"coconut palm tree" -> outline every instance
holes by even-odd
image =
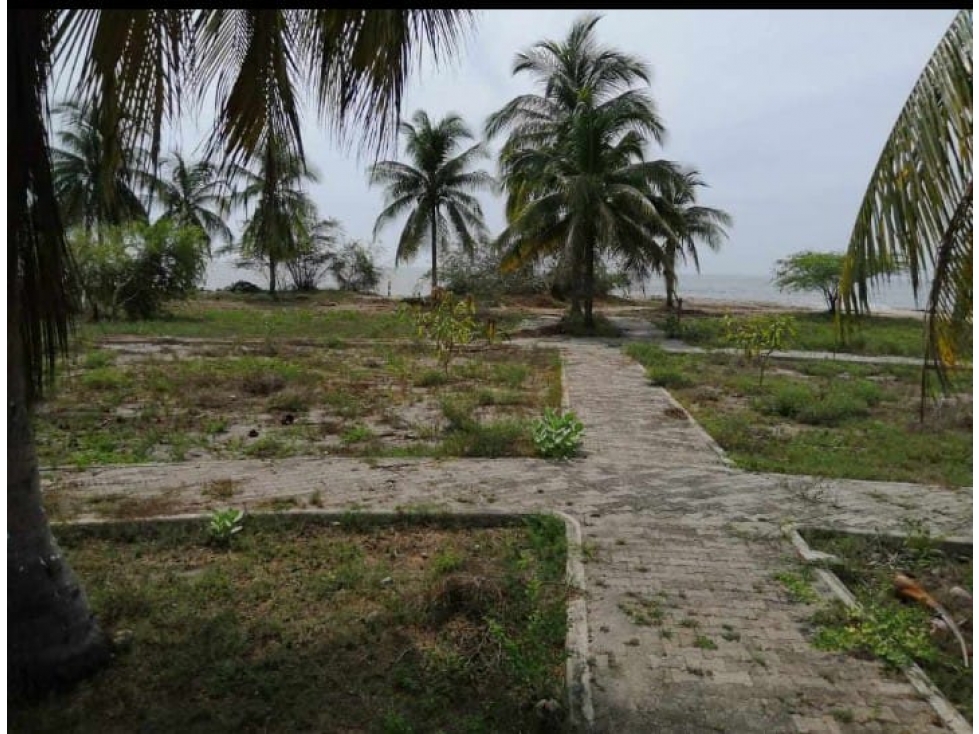
[[[697,189],[706,186],[696,169],[677,170],[677,175],[665,178],[659,188],[650,191],[649,195],[668,226],[658,233],[656,238],[645,243],[637,250],[623,253],[623,270],[644,283],[654,272],[663,274],[666,296],[666,309],[676,309],[678,283],[677,268],[680,263],[692,262],[698,273],[700,269],[697,247],[700,242],[716,253],[727,236],[726,228],[732,225],[732,217],[721,209],[696,205]]]
[[[99,224],[116,224],[131,220],[146,221],[147,212],[135,187],[136,182],[144,179],[147,175],[140,167],[145,161],[145,151],[130,150],[109,170],[110,161],[105,154],[105,144],[99,126],[97,110],[93,107],[86,107],[76,100],[68,100],[55,107],[55,114],[60,118],[61,126],[55,137],[59,146],[52,150],[54,186],[66,226],[83,226],[89,234]]]
[[[305,165],[303,160],[283,147],[269,143],[258,162],[260,170],[254,173],[242,167],[236,172],[243,181],[242,191],[234,199],[251,212],[237,247],[245,262],[259,264],[268,271],[270,295],[276,298],[279,264],[294,259],[300,252],[301,244],[308,236],[307,225],[315,220],[315,205],[304,190],[304,183],[318,181],[317,175]]]
[[[528,260],[566,250],[572,276],[572,316],[583,313],[586,326],[593,327],[593,303],[596,260],[604,254],[637,249],[657,231],[670,230],[649,194],[675,175],[676,166],[668,161],[645,161],[645,144],[650,139],[661,142],[665,131],[650,95],[633,84],[649,82],[649,68],[640,60],[597,43],[593,33],[600,16],[587,16],[575,22],[564,41],[543,41],[517,56],[512,72],[532,74],[543,93],[520,95],[488,119],[486,130],[489,137],[508,129],[509,136],[501,152],[500,165],[507,196],[507,226],[496,243],[507,252],[502,266],[515,269]]]
[[[869,311],[869,290],[895,271],[908,271],[915,297],[929,275],[932,280],[927,303],[924,366],[934,368],[945,386],[947,367],[957,362],[972,332],[973,262],[972,214],[973,198],[972,146],[973,132],[973,34],[971,9],[957,13],[911,92],[889,136],[871,178],[851,234],[841,282],[841,298],[846,313]],[[926,378],[922,375],[922,417]]]
[[[207,239],[209,253],[212,241],[218,240],[229,244],[232,240],[232,233],[225,220],[233,198],[233,191],[227,179],[222,176],[214,163],[204,160],[188,162],[179,151],[174,151],[171,157],[163,161],[165,167],[169,169],[168,175],[153,182],[151,189],[163,208],[162,217],[170,219],[182,225],[196,227],[204,233]]]
[[[69,53],[79,62],[81,98],[98,110],[108,172],[131,142],[145,142],[152,161],[159,157],[163,122],[179,114],[181,99],[214,90],[218,112],[210,148],[226,161],[242,162],[256,155],[269,137],[276,137],[292,150],[303,152],[297,97],[300,82],[312,87],[320,114],[330,118],[343,136],[359,128],[366,143],[375,147],[388,140],[392,123],[397,120],[405,79],[422,46],[450,52],[471,15],[455,10],[207,10],[155,9],[110,11],[21,8],[11,11],[12,33],[8,38],[8,349],[7,631],[8,693],[34,692],[73,681],[99,667],[108,658],[107,640],[92,615],[83,591],[55,542],[42,507],[37,459],[31,425],[31,407],[68,343],[74,284],[52,173],[51,153],[45,123],[52,68]]]
[[[427,238],[431,249],[431,279],[433,292],[438,287],[437,266],[437,250],[447,248],[452,233],[464,251],[471,254],[487,234],[480,205],[473,192],[494,186],[493,178],[483,170],[469,170],[473,163],[486,155],[482,144],[477,143],[458,153],[459,146],[465,141],[473,139],[473,135],[459,116],[451,113],[434,125],[425,112],[419,109],[413,116],[412,123],[402,122],[400,126],[410,164],[397,161],[385,161],[375,164],[370,171],[370,183],[385,185],[386,206],[375,222],[374,237],[384,226],[408,212],[396,251],[396,263],[414,258]]]

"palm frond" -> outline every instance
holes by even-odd
[[[940,373],[955,358],[954,341],[942,335],[953,321],[971,317],[971,286],[965,289],[961,280],[967,270],[971,273],[971,217],[963,216],[963,203],[967,197],[971,204],[973,95],[972,90],[972,10],[960,10],[942,38],[910,94],[886,142],[863,199],[850,238],[841,284],[841,296],[846,313],[868,311],[870,289],[895,272],[907,272],[916,297],[923,282],[931,272],[933,280],[928,312],[931,354]]]

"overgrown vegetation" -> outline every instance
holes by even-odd
[[[803,531],[811,546],[837,556],[842,564],[833,569],[861,603],[861,610],[849,610],[839,602],[821,610],[813,618],[816,629],[813,640],[818,647],[878,657],[892,668],[916,662],[968,720],[972,715],[972,669],[964,664],[959,646],[951,633],[942,624],[936,624],[929,610],[921,604],[899,600],[894,589],[895,573],[912,574],[920,586],[932,596],[956,619],[969,621],[959,624],[969,646],[972,642],[971,607],[973,561],[971,548],[947,546],[919,526],[910,525],[904,537],[851,535],[819,530]]]
[[[840,331],[834,316],[823,313],[799,313],[791,313],[796,322],[796,333],[793,337],[791,348],[798,350],[913,357],[920,357],[924,336],[922,321],[914,318],[877,316],[850,317],[846,330]],[[684,313],[678,322],[674,319],[672,337],[681,339],[689,344],[709,348],[730,346],[724,339],[724,316],[692,313]],[[664,326],[671,315],[657,311],[650,314],[653,321]],[[971,342],[963,355],[971,360]],[[749,317],[734,316],[736,322],[746,321]]]
[[[46,403],[39,407],[35,421],[40,457],[43,464],[85,466],[208,457],[276,459],[299,454],[482,456],[535,456],[530,420],[561,401],[560,362],[556,351],[496,346],[457,354],[450,373],[423,349],[409,342],[362,344],[321,344],[270,337],[254,341],[182,343],[165,340],[115,344],[83,353]],[[351,327],[374,328],[371,314],[361,314],[365,322]]]
[[[649,343],[628,345],[626,352],[645,365],[652,383],[668,388],[739,465],[747,469],[844,478],[892,480],[970,487],[972,481],[971,371],[956,372],[952,398],[935,398],[924,426],[917,422],[916,399],[920,376],[915,366],[858,364],[826,360],[780,360],[761,386],[753,367],[737,356],[724,354],[671,354]]]
[[[204,528],[195,523],[59,529],[59,541],[85,584],[95,612],[108,632],[122,642],[112,665],[88,684],[33,705],[11,700],[8,723],[11,732],[196,731],[452,731],[485,732],[537,730],[536,701],[562,698],[566,609],[564,524],[551,517],[534,517],[515,527],[474,529],[409,519],[386,526],[365,522],[339,524],[314,519],[254,516],[229,551],[216,553],[203,542]]]
[[[103,226],[91,231],[79,228],[73,231],[70,240],[72,253],[77,264],[82,304],[90,318],[96,321],[103,319],[113,320],[124,316],[130,319],[145,319],[158,317],[167,302],[185,299],[196,289],[204,274],[207,258],[207,238],[199,228],[175,225],[171,220],[162,219],[151,225],[137,222],[115,226]]]

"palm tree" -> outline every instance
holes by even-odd
[[[80,60],[82,98],[101,111],[99,125],[110,163],[129,142],[146,142],[152,161],[158,159],[163,121],[178,113],[180,100],[188,93],[215,90],[219,113],[210,147],[227,160],[245,161],[263,149],[263,143],[274,131],[292,150],[303,151],[296,98],[298,81],[310,83],[321,115],[328,112],[343,135],[355,126],[367,128],[364,140],[374,146],[388,140],[392,122],[397,120],[405,78],[422,44],[438,52],[451,49],[471,15],[453,10],[224,10],[192,11],[177,9],[64,11],[26,8],[13,10],[8,45],[8,296],[7,627],[8,693],[35,692],[76,680],[107,660],[107,640],[92,615],[85,594],[57,546],[42,507],[37,459],[31,425],[31,407],[67,346],[72,315],[74,284],[51,168],[51,154],[45,124],[51,69],[68,52]]]
[[[230,244],[233,234],[225,222],[233,196],[230,184],[219,172],[217,166],[206,160],[187,162],[180,152],[174,151],[170,159],[165,159],[164,163],[169,169],[169,177],[154,182],[153,190],[158,196],[163,209],[162,217],[171,219],[182,225],[197,227],[204,233],[207,239],[209,253],[212,240],[220,240]]]
[[[575,23],[564,42],[543,41],[517,56],[512,72],[533,74],[544,93],[520,95],[488,119],[487,130],[489,137],[507,129],[510,133],[501,153],[500,164],[507,195],[508,226],[497,240],[506,253],[502,266],[513,269],[534,258],[565,251],[570,263],[572,286],[571,315],[579,315],[583,305],[585,325],[593,328],[593,303],[596,259],[604,254],[635,250],[659,231],[670,230],[649,194],[675,175],[676,165],[666,161],[645,161],[644,147],[648,138],[661,142],[665,131],[650,96],[632,84],[649,81],[649,70],[641,60],[598,44],[592,34],[600,16],[586,16]]]
[[[400,236],[396,253],[395,263],[414,258],[426,236],[430,241],[432,266],[431,275],[433,293],[438,286],[437,267],[437,249],[448,247],[450,230],[465,252],[472,254],[477,244],[485,238],[486,230],[480,205],[472,192],[494,186],[493,178],[483,170],[469,171],[473,161],[486,155],[483,146],[477,143],[455,155],[461,142],[473,139],[473,135],[459,116],[450,113],[434,126],[426,113],[420,109],[412,117],[413,124],[402,121],[400,128],[411,165],[395,161],[385,161],[375,164],[370,170],[370,183],[386,185],[386,206],[375,221],[374,236],[386,225],[403,214],[409,212]]]
[[[697,245],[702,242],[712,251],[717,251],[727,237],[726,228],[732,225],[732,217],[721,209],[696,205],[697,189],[706,186],[696,169],[678,170],[676,175],[665,179],[659,189],[650,191],[649,195],[668,226],[653,240],[645,243],[637,250],[624,253],[623,267],[626,272],[643,282],[654,273],[662,273],[666,292],[666,308],[672,310],[677,307],[678,263],[692,262],[698,273],[700,269]]]
[[[245,226],[238,248],[245,261],[261,264],[268,269],[270,292],[274,299],[277,293],[278,265],[294,258],[300,253],[301,241],[308,236],[306,225],[314,220],[315,206],[304,190],[303,182],[318,180],[316,174],[306,166],[302,158],[269,141],[259,160],[260,171],[256,173],[243,168],[236,173],[244,180],[243,190],[236,198],[247,209],[254,205],[254,209]]]
[[[62,125],[56,136],[59,146],[52,150],[54,186],[66,226],[81,225],[90,233],[99,224],[118,224],[126,220],[147,220],[147,211],[134,188],[134,183],[147,175],[138,167],[145,162],[145,151],[130,150],[113,166],[106,154],[106,146],[99,128],[98,111],[93,107],[86,108],[77,99],[61,103],[54,112],[61,117]]]
[[[865,193],[849,242],[840,289],[846,313],[869,311],[869,289],[895,271],[908,271],[916,298],[923,282],[930,274],[932,281],[928,297],[921,411],[923,416],[927,369],[934,368],[943,385],[947,387],[947,367],[956,362],[972,332],[973,262],[972,214],[973,198],[972,147],[973,130],[972,10],[962,10],[956,15],[911,92],[887,140]]]

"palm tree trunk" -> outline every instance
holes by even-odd
[[[431,214],[431,252],[432,292],[433,296],[438,287],[437,268],[437,221],[438,207],[433,207]]]
[[[269,260],[270,277],[269,286],[270,294],[273,299],[277,299],[277,288],[276,284],[277,280],[277,275],[276,271],[277,267],[277,261],[275,257],[270,255]]]
[[[673,312],[676,308],[676,278],[674,273],[667,269],[664,275],[666,298],[666,309]]]
[[[590,237],[586,245],[585,258],[584,283],[584,305],[585,309],[584,318],[584,323],[587,329],[594,329],[594,322],[593,307],[595,284],[595,253],[594,240]]]
[[[571,320],[579,320],[583,318],[582,307],[582,287],[581,264],[581,258],[579,253],[572,252],[570,272],[570,295],[571,299],[570,308],[570,316]]]
[[[18,320],[10,315],[19,310],[16,303],[8,311],[8,412],[7,575],[8,691],[18,695],[32,695],[79,680],[102,666],[108,659],[109,646],[89,607],[86,596],[53,537],[42,505],[38,466],[27,399],[25,363]],[[8,305],[18,297],[9,294]]]

